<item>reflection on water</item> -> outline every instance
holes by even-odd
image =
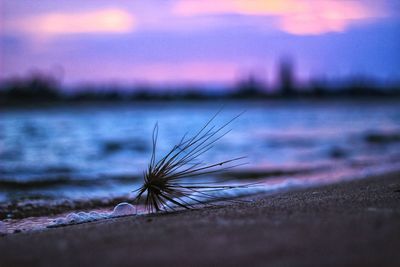
[[[220,103],[165,103],[161,104],[118,104],[106,106],[81,106],[22,109],[2,111],[0,125],[0,219],[4,219],[12,207],[26,203],[70,203],[76,204],[91,200],[98,203],[123,199],[137,186],[150,156],[152,131],[155,123],[159,122],[159,155],[167,150],[187,132],[194,133],[222,107]],[[368,161],[375,162],[399,159],[400,143],[400,111],[396,102],[385,102],[371,103],[367,102],[287,102],[227,103],[216,120],[221,124],[243,111],[247,111],[231,125],[232,131],[204,156],[209,162],[247,155],[249,164],[241,169],[224,175],[203,178],[210,180],[242,180],[248,178],[256,179],[310,173],[342,164],[369,165]]]

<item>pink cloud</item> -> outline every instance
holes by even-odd
[[[269,1],[257,0],[250,1],[244,0],[221,0],[217,1],[207,0],[200,1],[190,0],[178,1],[173,9],[174,13],[181,16],[196,16],[213,15],[236,14],[247,16],[270,16],[276,18],[276,25],[277,29],[293,34],[305,35],[312,34],[321,34],[329,32],[340,32],[344,31],[354,22],[358,22],[388,16],[384,8],[375,2],[375,5],[368,5],[367,1],[353,0],[342,1],[334,0],[267,0]]]
[[[136,25],[135,19],[132,14],[122,9],[114,8],[108,8],[106,9],[92,10],[92,11],[68,13],[62,12],[48,13],[25,18],[16,18],[7,22],[4,28],[6,30],[24,32],[36,35],[56,35],[65,34],[88,33],[127,33],[133,31]]]

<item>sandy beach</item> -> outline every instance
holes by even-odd
[[[0,237],[0,266],[149,266],[153,265],[172,266],[364,266],[400,266],[400,256],[398,252],[400,245],[400,173],[393,173],[388,175],[326,186],[270,195],[259,195],[246,198],[246,203],[232,204],[166,214],[126,217],[51,229],[36,232],[13,234]]]

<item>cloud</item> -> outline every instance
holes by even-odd
[[[128,33],[134,30],[136,23],[132,14],[122,9],[114,8],[103,9],[83,12],[68,13],[64,12],[42,14],[26,18],[16,18],[10,21],[7,21],[3,28],[7,31],[14,31],[46,36],[47,35],[76,34],[83,33]]]
[[[338,0],[255,0],[251,1],[243,0],[221,0],[217,1],[209,0],[198,1],[194,0],[179,0],[173,8],[173,12],[177,15],[184,16],[201,16],[235,14],[246,16],[268,16],[276,18],[276,26],[279,30],[293,34],[301,35],[320,34],[331,32],[343,32],[353,23],[377,18],[387,16],[387,12],[383,11],[383,6],[377,6],[377,1],[373,6],[369,1],[353,0],[340,1]]]

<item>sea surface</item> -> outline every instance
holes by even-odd
[[[177,102],[155,103],[126,103],[52,106],[28,108],[3,108],[0,114],[0,220],[51,214],[70,209],[89,209],[93,206],[106,206],[133,198],[132,191],[139,187],[151,155],[153,126],[158,123],[157,157],[162,156],[178,142],[184,134],[193,135],[211,118],[218,112],[213,124],[222,125],[241,113],[226,129],[232,130],[202,157],[202,161],[212,163],[236,157],[246,156],[245,165],[229,170],[225,173],[196,178],[196,182],[208,182],[241,183],[260,180],[270,180],[284,188],[289,178],[299,184],[306,183],[304,177],[322,177],[325,182],[336,179],[332,173],[344,173],[351,176],[351,171],[376,170],[400,164],[400,106],[398,101],[267,101],[263,102],[219,102],[181,103]]]

